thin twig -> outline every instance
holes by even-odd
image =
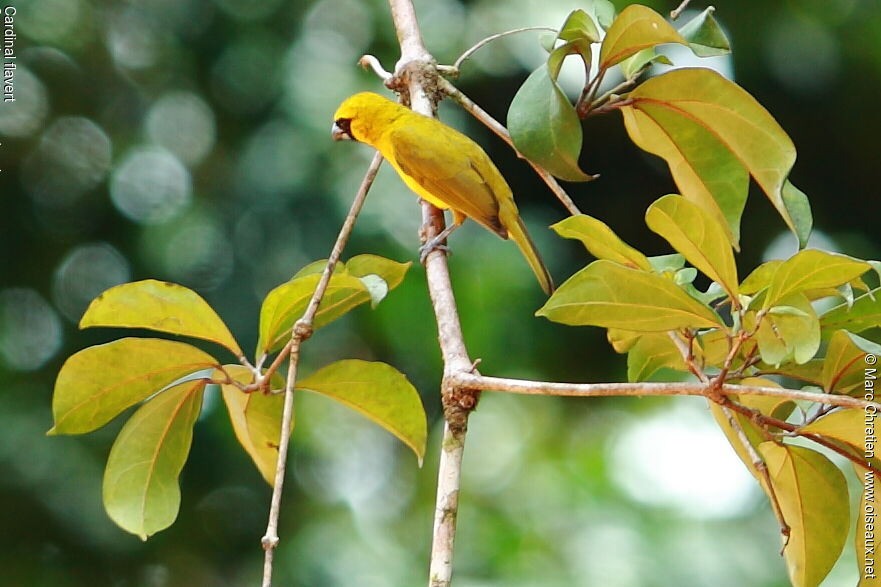
[[[467,50],[458,58],[455,61],[451,67],[451,70],[457,73],[462,63],[469,58],[478,50],[493,41],[506,36],[528,31],[547,31],[556,33],[559,31],[551,27],[539,26],[533,27],[524,27],[510,30],[492,35],[483,39]]]
[[[367,54],[361,57],[357,63],[366,69],[371,69],[379,77],[385,81],[388,80],[392,77],[392,73],[385,70],[379,61],[375,56]]]
[[[670,18],[675,21],[680,15],[687,7],[691,0],[683,0],[677,8],[670,12]]]
[[[438,89],[449,96],[463,108],[497,135],[511,147],[519,157],[527,162],[572,215],[577,215],[581,213],[571,198],[553,176],[546,170],[537,164],[531,161],[518,152],[506,128],[500,123],[447,80],[440,78],[438,82]],[[593,178],[600,177],[594,174]]]
[[[293,326],[289,354],[290,358],[287,379],[285,383],[282,423],[278,449],[278,456],[268,523],[266,533],[260,540],[265,552],[262,587],[270,587],[272,574],[274,553],[279,541],[278,530],[278,522],[292,423],[294,392],[301,343],[311,336],[313,321],[337,263],[352,231],[356,220],[382,161],[382,155],[376,153],[356,195],[330,254],[325,268],[307,307],[303,315]]]

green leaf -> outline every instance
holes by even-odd
[[[820,321],[824,336],[828,337],[832,333],[840,329],[845,329],[851,332],[861,332],[870,328],[881,326],[881,288],[877,288],[856,298],[850,308],[845,302],[833,308],[821,316]]]
[[[820,584],[841,554],[849,528],[849,501],[845,478],[839,469],[824,455],[806,448],[788,445],[782,446],[770,441],[760,445],[759,450],[766,462],[773,486],[785,520],[792,530],[784,554],[791,582],[796,587],[816,586]]]
[[[590,254],[599,259],[606,259],[629,267],[646,270],[650,270],[651,266],[647,258],[639,251],[623,242],[608,225],[597,219],[587,215],[582,214],[569,217],[551,226],[561,237],[580,240]]]
[[[590,42],[599,42],[600,36],[592,18],[583,10],[578,9],[571,12],[564,23],[559,32],[558,38],[564,41],[573,41],[582,40]]]
[[[221,386],[222,393],[236,437],[241,445],[251,458],[264,478],[270,486],[274,485],[282,418],[284,394],[266,394],[259,392],[245,393],[234,385],[228,384]],[[246,384],[251,382],[252,374],[250,370],[241,365],[225,365],[224,370],[236,380]]]
[[[421,465],[425,450],[427,431],[426,417],[419,394],[403,374],[386,363],[357,360],[342,360],[326,366],[308,377],[297,382],[297,387],[325,395],[363,414],[397,437],[414,451]]]
[[[689,46],[698,57],[707,57],[727,54],[731,52],[730,43],[727,37],[713,15],[715,8],[710,6],[679,29],[680,35],[687,41]]]
[[[685,264],[685,259],[683,255],[676,253],[675,254],[661,255],[649,257],[648,259],[653,271],[659,274],[668,274],[673,275],[683,268]]]
[[[685,45],[689,43],[659,14],[650,8],[639,5],[630,5],[621,12],[608,30],[602,44],[600,59],[600,69],[606,69],[618,63],[644,49],[666,43],[679,43]]]
[[[737,270],[730,244],[724,233],[724,227],[718,221],[696,205],[677,195],[666,195],[652,204],[646,214],[646,222],[650,229],[664,238],[694,266],[723,287],[729,296],[736,299],[738,294]]]
[[[588,181],[593,177],[586,174],[577,166],[582,144],[582,126],[574,107],[550,75],[547,66],[543,65],[532,73],[518,91],[510,105],[507,118],[509,132],[517,150],[530,160],[540,165],[555,176],[568,181]]]
[[[724,327],[723,323],[716,313],[690,296],[670,280],[658,275],[626,267],[611,261],[600,260],[592,263],[568,279],[535,314],[554,321],[570,325],[590,325],[644,332],[675,330],[679,328]]]
[[[243,353],[227,327],[207,302],[192,290],[176,284],[154,280],[145,280],[112,287],[93,300],[80,321],[80,328],[104,326],[115,327],[140,328],[203,339],[222,345],[240,357]]]
[[[856,389],[864,384],[866,373],[865,357],[870,353],[876,356],[881,355],[881,346],[844,330],[838,330],[832,336],[826,351],[823,370],[823,389],[828,392],[846,394],[852,391],[861,392],[861,389]]]
[[[629,135],[639,147],[665,159],[682,195],[702,207],[728,226],[733,245],[737,244],[740,218],[748,189],[748,174],[752,175],[794,233],[802,240],[811,228],[803,224],[810,218],[800,206],[806,205],[806,200],[794,206],[799,214],[793,214],[784,198],[784,184],[796,157],[795,146],[773,117],[746,91],[713,71],[701,68],[681,68],[649,79],[627,95],[632,104],[621,109]],[[798,200],[789,189],[790,199]]]
[[[797,292],[781,300],[778,307],[787,306],[794,308],[795,312],[783,309],[778,313],[769,313],[763,318],[755,335],[762,361],[769,364],[776,365],[792,360],[799,364],[805,363],[814,357],[820,345],[819,321],[810,302],[803,293]],[[746,320],[745,325],[749,331],[756,327],[752,320]],[[751,312],[746,315],[751,318],[755,314]]]
[[[629,351],[627,360],[628,374],[628,381],[632,382],[647,381],[658,371],[663,368],[668,368],[680,371],[687,371],[686,365],[679,350],[667,333],[650,333],[642,335]]]
[[[868,263],[846,256],[818,250],[803,250],[781,264],[771,278],[764,303],[765,308],[780,304],[780,300],[794,293],[823,288],[835,288],[863,274],[871,268]]]
[[[621,72],[625,79],[633,79],[648,66],[656,62],[668,65],[674,65],[666,55],[657,54],[654,48],[650,47],[642,50],[624,60],[619,64]]]
[[[592,12],[596,18],[598,23],[603,30],[608,30],[614,22],[616,15],[616,10],[614,4],[608,0],[592,0],[591,5]]]
[[[111,449],[104,475],[103,488],[104,506],[111,519],[123,529],[145,540],[151,535],[170,526],[176,518],[180,502],[179,475],[188,456],[192,440],[192,428],[201,410],[202,397],[206,381],[187,382],[165,390],[139,408],[121,430]]]
[[[782,203],[792,221],[793,229],[798,240],[799,249],[806,247],[812,228],[812,213],[809,201],[807,195],[795,186],[788,179],[784,181],[781,194]]]
[[[125,409],[139,402],[181,378],[201,370],[217,367],[218,363],[208,354],[187,344],[168,340],[144,338],[124,338],[109,343],[86,348],[69,357],[60,370],[55,386],[52,406],[55,426],[49,431],[50,435],[87,433],[104,425]]]

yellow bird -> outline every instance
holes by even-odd
[[[408,187],[422,198],[441,209],[451,209],[454,224],[440,236],[444,237],[468,217],[505,239],[511,238],[519,247],[546,293],[550,294],[555,289],[551,277],[525,227],[513,198],[512,190],[484,150],[468,137],[435,119],[421,115],[375,93],[361,92],[346,99],[335,113],[332,135],[335,140],[354,139],[374,147],[389,161]]]

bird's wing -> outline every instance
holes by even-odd
[[[499,199],[510,196],[510,189],[483,150],[475,143],[451,128],[440,125],[415,124],[397,127],[391,131],[388,138],[393,152],[394,159],[399,169],[430,194],[453,209],[462,213],[506,239],[508,234],[499,219]],[[507,194],[496,193],[500,190],[507,190]]]

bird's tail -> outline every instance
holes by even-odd
[[[525,225],[519,214],[515,209],[512,214],[504,214],[503,210],[501,215],[508,216],[510,220],[503,218],[503,222],[510,238],[517,244],[537,278],[542,288],[547,295],[552,294],[555,287],[552,278],[527,230]]]

